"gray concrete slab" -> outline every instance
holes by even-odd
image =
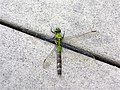
[[[66,37],[84,33],[93,30],[99,31],[99,35],[95,36],[91,36],[91,38],[85,39],[77,39],[65,41],[67,42],[78,47],[81,47],[85,49],[101,55],[104,56],[108,57],[114,61],[116,61],[120,64],[120,35],[119,31],[120,27],[120,16],[119,18],[120,10],[120,1],[118,0],[90,0],[88,1],[74,0],[28,0],[0,0],[0,19],[5,20],[20,26],[23,27],[33,30],[39,33],[42,33],[47,35],[52,36],[51,31],[50,33],[50,28],[49,24],[53,27],[59,27],[64,31],[66,32]],[[74,44],[73,40],[74,41],[76,42]]]
[[[63,63],[63,74],[61,78],[57,76],[56,69],[56,62],[54,57],[55,54],[51,55],[51,66],[45,69],[43,67],[43,62],[52,49],[55,46],[49,43],[33,37],[28,35],[9,28],[4,26],[0,25],[0,90],[75,90],[118,90],[120,87],[120,69],[117,68],[101,62],[95,60],[79,54],[66,49],[63,49],[62,57]]]

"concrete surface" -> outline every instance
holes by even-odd
[[[62,78],[59,78],[56,73],[56,63],[54,53],[50,59],[52,63],[50,67],[46,69],[43,69],[43,61],[47,56],[54,46],[49,43],[33,37],[11,29],[4,26],[0,25],[0,90],[75,90],[118,90],[120,87],[120,69],[98,61],[92,59],[71,51],[67,50],[63,50],[63,74]],[[10,22],[16,25],[30,29],[43,34],[48,35],[52,37],[52,33],[50,31],[50,26],[54,27],[59,27],[66,33],[64,41],[78,47],[81,47],[85,49],[96,53],[110,58],[120,63],[120,20],[120,0],[81,0],[23,0],[0,0],[0,19]],[[77,35],[80,35],[90,31],[95,30],[99,33],[95,34],[89,34],[76,38]],[[70,36],[76,37],[74,38],[68,37]]]
[[[51,66],[46,69],[43,69],[43,62],[44,60],[47,56],[54,46],[54,45],[28,35],[9,28],[4,26],[0,25],[0,90],[118,90],[120,87],[120,69],[117,68],[104,63],[102,63],[87,57],[71,51],[69,50],[64,49],[63,52],[62,56],[63,62],[63,74],[61,78],[57,76],[56,69],[56,62],[54,56],[56,54],[50,55],[54,57],[52,58],[51,59]]]
[[[120,0],[70,0],[0,0],[0,19],[5,20],[20,26],[23,27],[33,30],[39,33],[42,33],[47,35],[52,36],[51,32],[50,31],[50,26],[54,27],[58,26],[59,27],[64,31],[66,32],[66,37],[84,33],[93,30],[99,31],[99,35],[95,36],[91,36],[91,38],[83,39],[77,39],[65,41],[67,42],[78,47],[81,47],[85,49],[96,53],[114,60],[120,63],[120,29]],[[73,40],[74,41],[76,42],[74,44]]]

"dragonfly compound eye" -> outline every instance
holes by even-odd
[[[61,31],[61,29],[60,28],[56,28],[55,31],[56,33],[60,33]]]

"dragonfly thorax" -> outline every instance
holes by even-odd
[[[55,38],[55,42],[57,46],[61,46],[62,38],[61,34],[60,33],[56,33],[54,37]]]
[[[62,37],[60,33],[56,33],[55,36],[56,39],[62,39]]]

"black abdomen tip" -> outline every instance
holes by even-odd
[[[60,69],[58,70],[57,71],[58,75],[62,75],[62,70]]]

